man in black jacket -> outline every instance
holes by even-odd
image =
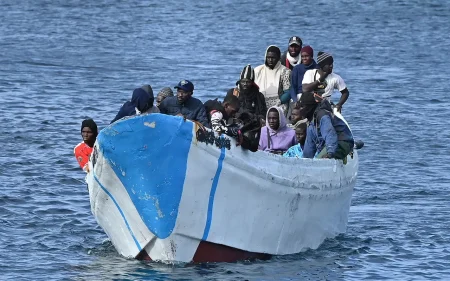
[[[165,114],[177,116],[182,116],[187,119],[200,122],[202,124],[207,127],[209,127],[209,124],[205,108],[202,102],[198,99],[192,97],[194,87],[193,83],[188,80],[182,80],[173,88],[177,89],[177,95],[172,97],[168,97],[163,100],[159,106],[160,111]]]

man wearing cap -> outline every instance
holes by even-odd
[[[198,99],[192,97],[194,86],[189,80],[182,80],[173,88],[177,89],[177,95],[175,96],[165,98],[161,103],[159,107],[160,111],[165,114],[176,116],[182,116],[187,119],[199,122],[205,126],[209,127],[209,124],[205,108],[202,102]]]
[[[292,36],[289,40],[288,50],[283,53],[280,59],[281,64],[290,69],[291,71],[297,65],[301,64],[301,59],[300,52],[302,48],[302,42],[301,38],[297,36]]]
[[[349,92],[345,83],[343,79],[338,75],[333,72],[333,64],[334,60],[331,54],[323,52],[319,52],[317,58],[318,69],[312,69],[306,71],[302,82],[302,93],[311,92],[320,92],[321,96],[329,101],[331,100],[331,95],[335,89],[341,92],[341,97],[339,101],[336,105],[337,110],[341,112],[342,107],[348,98]]]
[[[317,63],[313,60],[313,50],[311,46],[306,46],[302,48],[300,53],[301,57],[301,64],[296,65],[292,71],[291,84],[291,97],[294,102],[298,101],[302,93],[302,83],[304,75],[307,70],[313,69],[317,69],[318,67]]]

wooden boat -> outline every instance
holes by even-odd
[[[358,172],[358,156],[356,151],[345,166],[341,160],[327,159],[306,159],[286,158],[260,151],[251,152],[236,145],[235,140],[227,136],[219,136],[209,131],[205,131],[196,123],[176,117],[159,114],[137,116],[115,122],[99,133],[89,164],[90,171],[87,176],[92,213],[119,253],[126,257],[171,262],[228,262],[242,259],[265,258],[275,255],[286,255],[317,248],[324,240],[345,232],[352,194]]]

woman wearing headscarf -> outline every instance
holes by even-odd
[[[89,158],[93,150],[93,147],[95,143],[98,132],[97,126],[93,119],[87,119],[82,122],[81,129],[81,134],[83,141],[77,145],[74,149],[74,153],[77,160],[81,168],[86,172],[88,172],[88,164]]]
[[[259,145],[258,149],[261,150],[277,154],[282,154],[288,150],[289,148],[297,143],[295,133],[293,129],[287,127],[287,123],[282,109],[278,107],[271,107],[267,113],[266,122],[266,126],[262,127],[260,136]]]
[[[145,113],[153,113],[152,109],[154,108],[153,104],[154,100],[153,91],[147,91],[143,88],[138,88],[133,91],[131,100],[124,103],[120,109],[116,116],[111,122],[112,123],[124,117],[128,116],[139,115]],[[159,112],[159,110],[156,111]]]

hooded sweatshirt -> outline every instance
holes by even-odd
[[[278,61],[274,68],[270,69],[266,64],[266,60],[268,49],[275,46],[272,45],[267,48],[265,53],[264,64],[261,65],[255,68],[255,83],[259,86],[260,92],[264,95],[266,103],[267,108],[274,106],[279,105],[281,102],[280,98],[287,93],[287,96],[290,97],[291,72],[289,69],[282,65],[280,61]]]
[[[153,96],[153,92],[151,95],[142,88],[138,88],[133,91],[131,100],[124,103],[120,109],[116,116],[111,122],[112,123],[124,117],[129,116],[138,115],[146,111],[153,106],[154,97]]]
[[[266,118],[266,123],[267,125],[261,128],[261,134],[258,149],[269,152],[284,152],[297,143],[295,133],[293,129],[287,127],[286,117],[285,119],[284,113],[281,108],[277,107],[271,107],[268,111]],[[269,127],[268,116],[271,108],[277,109],[279,116],[279,128],[276,130],[274,130]]]

